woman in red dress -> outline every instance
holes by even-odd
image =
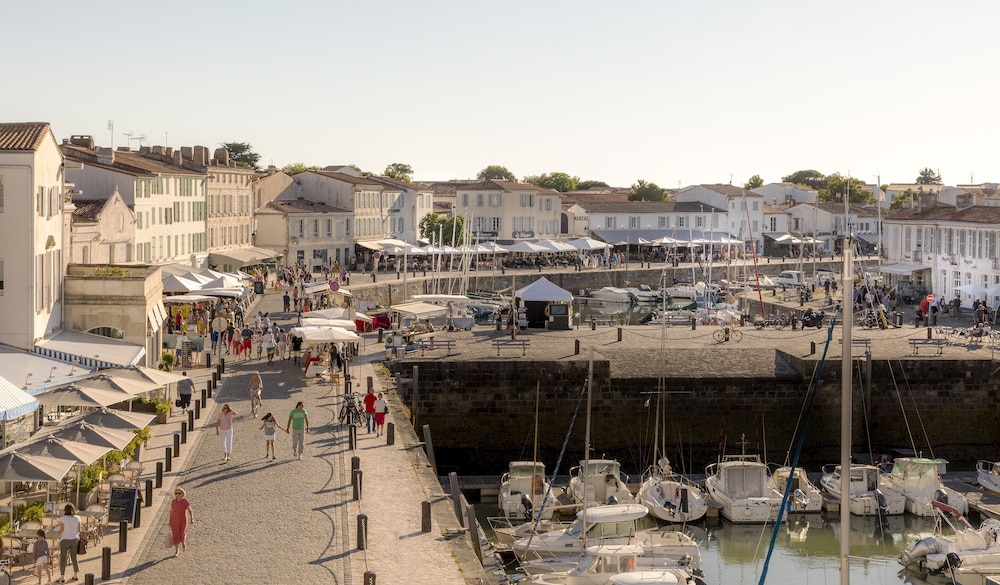
[[[170,526],[172,539],[175,549],[175,556],[179,555],[181,550],[186,548],[186,538],[189,523],[194,523],[193,513],[189,502],[186,498],[186,491],[182,488],[177,487],[174,492],[174,498],[171,502]]]

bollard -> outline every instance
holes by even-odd
[[[421,504],[421,532],[426,533],[431,532],[432,528],[431,505],[431,501],[424,500]]]
[[[371,376],[367,376],[367,390],[372,390],[374,389],[373,384],[373,377]]]
[[[483,558],[483,554],[481,546],[474,506],[470,504],[466,508],[467,525],[468,527],[470,541],[479,559]]]
[[[433,447],[433,443],[430,426],[425,424],[422,428],[423,430],[423,434],[425,450],[429,465],[435,475],[437,475],[436,459]]]
[[[144,481],[145,489],[145,499],[144,504],[147,508],[152,506],[153,492],[153,481],[148,479]]]
[[[208,398],[212,398],[213,394],[212,389],[212,385],[210,381],[206,381],[206,388],[207,396]]]
[[[223,373],[221,365],[216,365],[215,369],[216,373],[218,373],[220,380]]]
[[[360,457],[356,455],[351,457],[351,473],[353,478],[354,472],[360,469]]]
[[[623,335],[623,331],[622,327],[618,327],[617,334],[617,338],[618,342],[621,342],[622,340]]]
[[[107,546],[102,548],[101,579],[104,581],[110,580],[111,576],[111,548]]]
[[[591,322],[591,329],[592,331],[596,331],[596,317],[592,317]]]
[[[378,343],[383,345],[384,341],[384,336],[383,329],[379,327],[378,332]]]
[[[172,447],[166,447],[165,450],[164,469],[167,473],[172,471]]]
[[[580,353],[580,342],[577,338],[577,340],[575,340],[575,344],[574,355],[579,355]]]
[[[356,442],[357,441],[356,432],[357,428],[355,424],[351,424],[348,429],[349,450],[356,450]]]
[[[188,422],[186,421],[181,421],[180,443],[187,444],[187,438]],[[193,413],[189,413],[189,415],[193,416]]]
[[[128,523],[123,520],[119,522],[119,548],[118,552],[127,552],[127,545]]]
[[[135,505],[134,511],[133,528],[141,528],[141,506]]]
[[[218,382],[213,379],[208,381],[210,384],[213,391],[213,392],[218,389]]]
[[[94,580],[95,578],[93,574],[89,573],[88,573],[84,575],[84,585],[94,585],[95,581]]]
[[[218,382],[219,376],[218,372],[213,372],[212,375],[211,380],[214,385]]]
[[[173,457],[179,457],[180,451],[180,439],[181,437],[179,433],[174,433],[173,438]]]
[[[692,331],[696,330],[696,318],[692,317],[691,320],[691,329]]]
[[[206,407],[207,403],[207,389],[202,389],[200,398],[199,402],[199,406],[202,408]]]
[[[465,526],[464,516],[462,512],[461,495],[460,487],[458,481],[457,472],[450,472],[448,476],[451,490],[451,495],[454,511],[461,527]]]
[[[927,334],[927,338],[928,340],[932,339],[932,335],[933,329],[932,329],[928,327],[926,330]]]
[[[376,573],[372,571],[365,571],[363,575],[363,585],[376,585]]]
[[[220,374],[224,374],[225,372],[225,360],[224,358],[220,358],[220,362],[219,367]]]
[[[156,488],[161,488],[163,481],[163,473],[164,469],[163,462],[156,462],[155,485]]]
[[[816,352],[816,343],[817,342],[814,341],[810,342],[810,355],[814,355]]]
[[[367,538],[367,528],[368,518],[366,514],[361,513],[357,515],[357,550],[366,550]]]
[[[386,445],[394,445],[394,423],[388,422],[386,425],[386,433],[385,431],[386,439]]]
[[[202,402],[198,400],[194,401],[194,419],[200,419],[201,413],[201,406]]]
[[[353,499],[359,501],[361,500],[362,492],[362,481],[363,471],[360,469],[358,469],[353,472]]]

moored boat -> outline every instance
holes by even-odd
[[[768,473],[767,466],[761,462],[757,455],[725,455],[722,460],[706,467],[706,489],[710,497],[721,506],[722,516],[734,523],[763,523],[776,521],[782,502],[782,493],[778,491],[773,480]]]
[[[809,480],[805,470],[800,467],[792,468],[788,466],[779,466],[772,469],[770,473],[778,491],[783,495],[790,476],[791,482],[787,506],[788,511],[794,513],[819,513],[822,508],[822,494],[819,488]]]
[[[905,512],[905,497],[897,491],[881,485],[879,468],[871,465],[859,465],[851,464],[850,469],[850,477],[847,504],[852,515],[862,516],[877,515],[899,515]],[[845,505],[842,490],[842,474],[841,465],[831,465],[824,466],[820,482],[821,489],[841,501],[841,505]]]
[[[567,570],[530,575],[529,582],[541,585],[604,585],[609,583],[636,584],[679,584],[704,585],[703,581],[694,575],[694,571],[682,560],[678,562],[660,560],[656,562],[644,557],[646,547],[633,544],[603,545],[588,547],[585,555],[571,568]]]
[[[540,462],[522,461],[510,462],[508,472],[502,476],[498,499],[500,508],[504,515],[513,520],[532,520],[536,518],[548,519],[552,517],[555,505],[555,499],[548,481],[546,480],[544,464]]]
[[[654,290],[648,285],[640,285],[637,287],[627,287],[625,290],[631,293],[639,303],[660,303],[663,299],[663,295],[662,291]]]
[[[652,515],[664,521],[682,523],[695,521],[704,517],[708,509],[708,496],[705,491],[682,475],[673,473],[668,459],[663,457],[658,465],[652,466],[639,489],[636,501],[646,507]]]
[[[939,476],[944,472],[947,461],[943,459],[933,459],[921,457],[902,457],[894,460],[891,470],[880,475],[881,484],[902,494],[906,498],[905,511],[918,516],[932,516],[936,514],[934,502],[944,503],[956,509],[963,515],[968,514],[968,502],[962,494],[944,485]]]
[[[610,302],[623,303],[634,303],[638,301],[636,295],[624,288],[607,286],[599,289],[588,289],[587,296],[590,299]]]
[[[634,503],[634,498],[621,477],[620,463],[615,460],[590,460],[580,462],[580,465],[570,469],[571,478],[567,492],[572,501],[580,505],[627,503]]]
[[[979,484],[983,489],[992,493],[1000,495],[1000,462],[995,462],[983,460],[977,461],[977,480]]]
[[[928,572],[932,576],[941,575],[953,582],[956,577],[988,574],[1000,570],[1000,544],[997,539],[1000,534],[1000,520],[990,519],[984,520],[978,529],[969,524],[962,513],[952,506],[935,501],[931,507],[933,512],[939,517],[935,534],[915,541],[909,544],[904,552],[899,555],[898,561],[902,566]],[[948,524],[953,534],[945,534],[941,529],[944,523]]]

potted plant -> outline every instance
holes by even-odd
[[[173,353],[169,351],[163,351],[161,354],[161,360],[158,365],[157,369],[168,372],[172,371],[172,368],[175,361],[175,357]]]
[[[168,401],[161,399],[156,402],[155,408],[157,416],[156,421],[160,424],[166,424],[171,410],[171,405]]]

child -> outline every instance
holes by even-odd
[[[253,345],[256,349],[257,359],[261,359],[262,355],[263,345],[263,334],[261,330],[257,329],[253,336]]]
[[[33,556],[36,569],[36,573],[38,581],[38,585],[42,584],[42,574],[43,566],[47,574],[48,583],[52,583],[51,576],[51,568],[49,562],[50,555],[48,542],[45,538],[45,531],[40,529],[36,533],[36,538],[33,548]]]
[[[276,459],[274,443],[275,437],[276,421],[270,412],[264,415],[260,429],[264,430],[266,445],[265,459],[267,459],[269,453],[273,462]]]

